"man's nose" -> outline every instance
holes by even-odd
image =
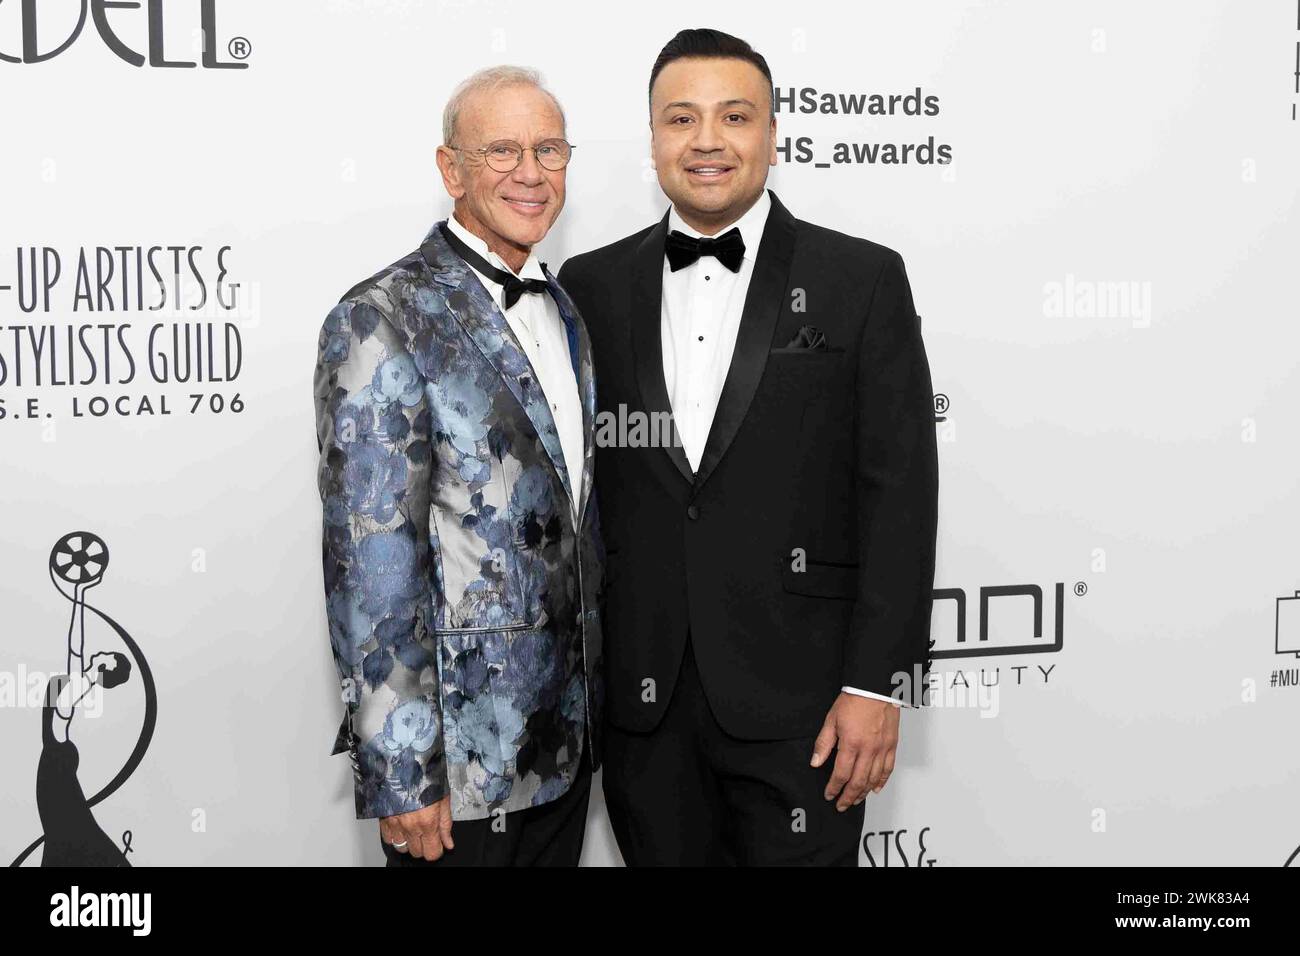
[[[702,121],[696,125],[691,144],[692,148],[701,152],[711,152],[725,148],[725,143],[716,124]]]
[[[514,171],[514,180],[522,185],[536,185],[543,181],[543,168],[537,160],[535,150],[531,149],[525,149],[520,157],[519,162]]]

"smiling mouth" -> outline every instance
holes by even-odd
[[[503,197],[504,201],[518,208],[525,210],[535,210],[547,205],[544,200],[533,201],[516,199]]]
[[[700,166],[686,169],[688,173],[703,179],[711,179],[718,178],[725,175],[731,171],[733,167],[719,166]]]

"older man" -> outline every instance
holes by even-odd
[[[477,73],[459,86],[446,106],[437,161],[454,213],[431,228],[420,248],[350,290],[324,321],[315,378],[327,617],[347,711],[333,752],[351,752],[357,818],[377,818],[388,864],[577,865],[592,773],[598,762],[601,633],[598,607],[603,561],[592,501],[594,386],[588,333],[570,299],[532,251],[562,211],[570,150],[561,108],[534,71],[502,66]]]

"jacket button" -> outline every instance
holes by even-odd
[[[699,509],[696,505],[692,504],[687,508],[687,515],[690,520],[697,520],[700,514]]]

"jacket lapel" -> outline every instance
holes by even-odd
[[[667,415],[671,424],[672,440],[663,448],[672,463],[688,484],[696,480],[678,437],[663,372],[661,324],[662,317],[661,304],[665,238],[667,234],[668,212],[659,224],[651,230],[635,252],[632,288],[632,342],[637,379],[644,408],[650,417],[652,434],[656,431],[653,423],[661,420],[657,415]]]
[[[575,374],[582,412],[584,444],[584,456],[582,465],[577,514],[579,529],[592,488],[594,464],[594,426],[596,395],[591,343],[588,331],[575,305],[543,262],[542,268],[562,319],[571,336],[576,336]]]
[[[714,471],[740,429],[766,366],[776,324],[784,304],[795,243],[795,220],[772,192],[771,204],[744,304],[740,326],[729,369],[694,482],[698,490]]]
[[[446,299],[447,309],[497,372],[508,389],[521,406],[541,441],[568,495],[573,496],[573,485],[563,457],[559,437],[551,410],[527,356],[501,311],[476,275],[448,245],[435,224],[421,246],[421,253],[435,280],[447,288]]]

